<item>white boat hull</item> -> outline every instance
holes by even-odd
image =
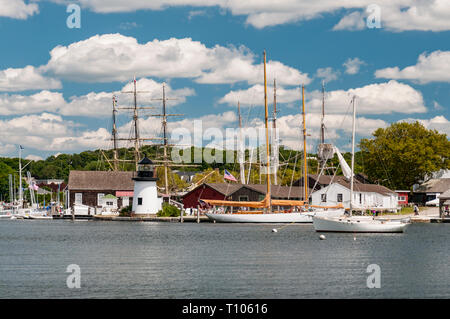
[[[342,217],[333,218],[321,217],[313,217],[313,226],[317,232],[337,232],[360,233],[403,233],[409,224],[399,221],[388,221],[376,220],[372,218],[362,217],[364,218]]]
[[[42,220],[51,220],[54,218],[51,216],[45,216],[33,215],[29,215],[28,217],[29,219]]]
[[[278,213],[256,214],[249,214],[241,213],[237,214],[213,213],[206,213],[206,216],[210,219],[217,222],[224,223],[313,223],[313,216],[317,215],[320,216],[339,216],[343,214],[343,210],[334,210],[332,211],[304,212],[305,213]]]

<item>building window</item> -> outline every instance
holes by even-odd
[[[400,201],[406,201],[406,196],[399,196],[398,199]]]
[[[103,193],[98,193],[97,196],[97,206],[103,206],[103,197],[106,195]]]
[[[248,201],[248,196],[246,195],[243,195],[239,196],[239,201]]]
[[[321,194],[321,202],[327,202],[327,194]]]
[[[82,193],[75,193],[75,204],[78,205],[82,205]]]
[[[261,201],[265,199],[265,195],[259,195],[258,198],[259,201]]]
[[[341,193],[337,194],[337,202],[343,202],[343,195],[344,194]]]
[[[142,205],[143,199],[144,198],[138,198],[138,205]]]
[[[106,204],[108,206],[112,206],[115,204],[113,202],[109,201],[107,201]]]
[[[359,196],[359,203],[362,204],[362,193],[360,193]]]

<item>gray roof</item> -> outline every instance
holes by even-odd
[[[304,191],[304,187],[293,186],[291,187],[289,186],[271,185],[271,197],[280,199],[297,198],[303,198]],[[241,187],[246,187],[264,195],[267,193],[267,184],[247,184],[245,185],[241,185]],[[308,191],[309,195],[311,193],[311,189],[309,187]]]
[[[355,182],[354,185],[354,191],[359,192],[368,192],[377,193],[383,195],[396,195],[396,193],[388,188],[384,186],[375,184],[365,184],[357,182]],[[349,182],[343,180],[336,182],[339,184],[349,189],[350,189],[350,182]]]
[[[69,176],[68,186],[69,190],[109,190],[134,191],[134,183],[132,179],[135,172],[111,171],[74,171],[70,171]]]
[[[214,189],[225,196],[228,196],[235,192],[237,190],[242,187],[242,184],[221,183],[203,183],[206,185]]]
[[[421,184],[415,192],[418,193],[443,193],[450,189],[450,178],[441,178],[439,179],[431,179],[425,183]]]
[[[439,198],[444,199],[450,199],[450,187],[447,191],[442,194],[441,194]]]

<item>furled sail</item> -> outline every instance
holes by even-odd
[[[352,175],[352,173],[351,169],[347,163],[337,147],[335,147],[335,151],[337,154],[340,164],[343,174],[346,178],[350,179]]]

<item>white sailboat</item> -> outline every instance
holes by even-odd
[[[313,225],[316,232],[339,232],[362,233],[400,233],[404,232],[410,222],[403,220],[388,220],[376,219],[370,216],[352,216],[353,202],[354,170],[355,140],[356,106],[355,108],[355,97],[353,97],[353,119],[352,142],[351,184],[350,193],[350,206],[349,215],[344,215],[337,217],[313,216]]]
[[[259,202],[223,201],[225,200],[202,200],[213,207],[213,212],[206,213],[206,216],[213,221],[227,223],[312,223],[314,216],[339,216],[344,213],[343,206],[329,207],[315,207],[316,211],[308,211],[308,208],[314,208],[307,203],[308,196],[306,171],[306,137],[305,114],[304,87],[302,87],[303,97],[302,101],[303,111],[304,154],[305,168],[305,183],[304,187],[305,195],[305,201],[293,200],[279,200],[271,198],[270,165],[268,122],[267,90],[266,69],[266,54],[264,51],[264,90],[265,112],[266,153],[267,159],[267,189],[265,198]],[[255,211],[239,211],[235,213],[222,213],[217,210],[215,206],[222,206],[252,209],[258,209]],[[273,211],[272,208],[277,206],[280,207],[291,207],[290,212],[278,211]]]

